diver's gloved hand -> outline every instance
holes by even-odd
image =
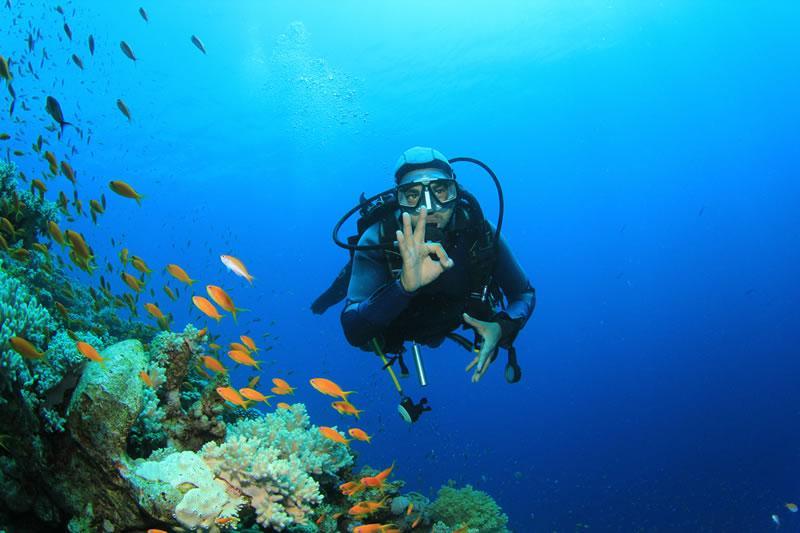
[[[478,382],[484,374],[488,368],[490,363],[496,358],[497,352],[497,347],[502,335],[501,325],[496,322],[489,322],[478,320],[464,312],[463,317],[465,322],[469,325],[473,327],[483,340],[479,354],[473,360],[464,370],[468,372],[475,366],[475,371],[471,379],[473,383]]]
[[[436,279],[446,270],[452,267],[453,263],[440,243],[425,242],[425,232],[427,212],[424,207],[420,213],[416,226],[412,232],[410,215],[406,212],[402,214],[403,230],[397,230],[396,234],[399,248],[403,263],[400,281],[405,291],[412,292],[430,283]],[[432,253],[438,260],[431,258]]]

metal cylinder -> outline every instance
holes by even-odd
[[[414,356],[414,360],[420,384],[423,387],[427,385],[427,380],[424,368],[421,354],[421,350],[418,344],[412,341],[412,351]]]

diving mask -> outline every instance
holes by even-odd
[[[411,171],[404,176],[397,185],[397,200],[403,210],[412,214],[418,214],[424,206],[429,213],[441,211],[449,209],[457,198],[457,187],[455,179],[437,169],[428,168]]]

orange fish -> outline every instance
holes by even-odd
[[[30,342],[23,338],[15,336],[10,338],[9,341],[13,349],[19,354],[28,359],[38,360],[45,357],[45,353],[38,351]]]
[[[242,397],[234,388],[230,387],[217,387],[216,390],[221,397],[225,400],[233,404],[241,407],[247,409],[248,407],[248,403]]]
[[[90,360],[98,362],[102,364],[105,362],[105,359],[100,356],[96,349],[89,344],[83,341],[79,341],[75,344],[79,352]]]
[[[376,523],[372,524],[366,524],[358,526],[354,528],[352,533],[387,533],[391,529],[396,529],[393,524],[379,524]]]
[[[278,387],[274,387],[270,389],[274,394],[279,395],[284,395],[293,394],[291,390]]]
[[[373,501],[365,501],[359,502],[349,509],[349,514],[371,514],[375,512],[380,508],[385,507],[384,502],[385,504],[386,496],[381,501],[377,502]]]
[[[322,435],[324,437],[335,442],[347,445],[351,442],[338,432],[332,428],[324,426],[320,426],[319,431]]]
[[[210,356],[200,356],[203,362],[206,367],[216,373],[226,373],[227,371],[220,361]]]
[[[236,350],[230,350],[227,355],[236,362],[243,365],[255,367],[256,369],[260,370],[259,362],[254,360],[250,355],[244,352]]]
[[[242,262],[235,257],[228,255],[221,255],[220,258],[222,262],[226,267],[237,275],[246,279],[252,285],[253,276],[249,274],[246,268]]]
[[[455,533],[467,533],[469,528],[467,528],[469,527],[465,525],[452,532]]]
[[[218,321],[223,317],[210,301],[203,297],[199,296],[193,296],[192,300],[195,306],[202,312],[208,316]]]
[[[244,345],[246,345],[249,350],[255,352],[259,351],[259,349],[256,345],[252,338],[246,335],[240,335],[240,339]]]
[[[356,481],[352,481],[340,485],[340,489],[343,494],[349,496],[353,496],[358,493],[366,489],[366,487],[362,484]]]
[[[350,428],[347,433],[352,437],[357,440],[364,441],[370,443],[372,437],[362,430],[357,428]]]
[[[406,516],[409,516],[411,513],[413,509],[413,502],[410,502],[407,507],[406,512]]]
[[[204,328],[198,331],[196,335],[196,336],[198,339],[202,339],[207,333],[208,331],[208,327],[204,327]]]
[[[147,533],[168,533],[167,531],[160,529],[156,529],[152,528],[147,530]]]
[[[150,388],[154,388],[154,385],[152,380],[149,374],[148,374],[144,371],[140,371],[139,374],[140,379]]]
[[[360,482],[366,486],[372,488],[383,488],[385,484],[385,481],[388,477],[393,469],[394,463],[392,465],[378,474],[374,476],[361,478]]]
[[[325,378],[314,378],[309,381],[313,388],[322,393],[329,396],[341,398],[347,401],[347,396],[353,393],[355,391],[344,391],[334,382]]]
[[[357,409],[354,405],[344,399],[343,401],[332,402],[331,406],[340,414],[355,416],[358,420],[360,413],[364,411]]]
[[[241,343],[231,342],[229,345],[230,349],[240,351],[246,353],[250,353],[250,349]]]
[[[259,382],[260,380],[260,376],[256,374],[248,383],[248,388],[255,388]]]
[[[324,521],[326,515],[323,513],[315,522],[315,524],[319,525],[320,524]]]
[[[180,281],[187,284],[191,286],[196,280],[190,278],[186,272],[179,266],[175,264],[168,264],[166,268],[167,268],[168,273]]]
[[[148,313],[152,315],[155,319],[160,319],[164,318],[163,313],[157,305],[152,303],[146,303],[144,306]]]
[[[413,529],[417,527],[421,521],[423,517],[423,516],[421,513],[414,521],[411,525],[412,530]]]
[[[282,390],[282,394],[294,394],[294,388],[289,385],[286,381],[280,378],[273,378],[272,381],[276,388]]]
[[[224,310],[232,314],[235,322],[236,322],[236,312],[244,310],[235,307],[234,303],[228,294],[220,287],[212,285],[207,285],[206,288],[207,292],[214,302],[218,304]]]
[[[280,402],[276,404],[276,407],[282,409],[287,409],[287,410],[291,409],[291,407],[288,403],[284,402]]]
[[[263,402],[270,406],[268,399],[273,396],[266,396],[254,389],[246,387],[239,389],[239,393],[245,398],[257,402]]]

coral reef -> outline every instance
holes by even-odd
[[[304,406],[296,403],[291,410],[283,410],[254,419],[245,419],[228,426],[227,438],[223,443],[209,442],[196,454],[187,451],[177,452],[158,458],[165,450],[145,461],[139,460],[127,475],[144,493],[171,494],[163,502],[165,506],[173,508],[175,518],[186,528],[211,527],[215,520],[235,516],[242,506],[252,506],[257,524],[281,531],[292,525],[305,523],[315,507],[323,502],[320,483],[312,476],[325,474],[332,477],[352,464],[353,458],[346,447],[324,439],[310,423]],[[190,488],[181,499],[174,491],[187,483]],[[170,511],[162,509],[158,514],[165,515]],[[161,483],[150,486],[142,481]]]
[[[15,164],[9,161],[0,160],[0,215],[11,221],[15,229],[14,235],[7,241],[9,245],[18,244],[23,248],[29,248],[31,244],[37,241],[39,235],[46,235],[48,231],[48,222],[59,220],[59,213],[57,204],[47,200],[41,195],[25,190],[17,190],[16,181],[17,170]]]
[[[469,485],[461,489],[457,489],[450,485],[440,488],[436,499],[431,505],[429,510],[434,520],[442,523],[449,528],[468,527],[470,531],[478,531],[482,533],[504,533],[508,531],[507,526],[508,518],[492,498],[487,493],[474,489]],[[434,531],[441,531],[445,533],[441,525],[434,525]]]

